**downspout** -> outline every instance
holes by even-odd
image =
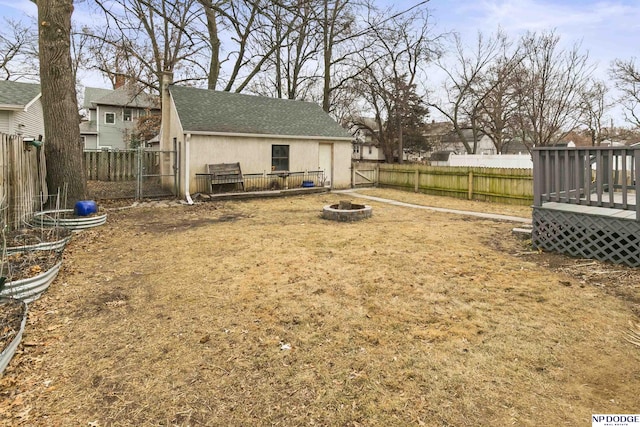
[[[185,139],[185,172],[184,187],[185,197],[188,205],[193,205],[194,203],[191,197],[189,188],[190,184],[190,145],[191,133],[187,133]]]

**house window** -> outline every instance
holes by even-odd
[[[272,171],[289,171],[289,145],[272,145]]]
[[[133,117],[132,111],[131,109],[127,109],[125,108],[123,112],[123,119],[125,122],[129,122],[132,121],[132,115]]]
[[[105,123],[108,124],[115,124],[115,113],[110,112],[106,112],[108,113],[105,113]]]

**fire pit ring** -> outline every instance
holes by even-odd
[[[329,220],[344,222],[358,221],[364,219],[372,217],[372,207],[367,205],[354,204],[348,201],[341,201],[337,204],[323,206],[322,217]]]

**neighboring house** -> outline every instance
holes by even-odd
[[[88,120],[80,123],[80,132],[84,145],[85,150],[98,149],[130,149],[130,135],[135,126],[137,118],[150,114],[159,114],[160,110],[158,98],[140,91],[128,85],[123,85],[113,90],[87,87],[85,91],[83,106],[88,112]]]
[[[25,137],[33,137],[37,139],[39,135],[44,135],[44,123],[41,99],[41,93],[39,84],[8,81],[0,80],[0,132],[8,134],[14,134],[21,135]]]
[[[518,138],[514,138],[503,145],[502,154],[528,154],[530,151],[528,147]]]
[[[373,136],[372,130],[354,125],[350,127],[353,135],[352,160],[362,161],[385,162],[385,157],[383,151]],[[373,118],[365,118],[367,117],[358,119],[358,121],[364,123],[369,129],[377,129],[378,125]],[[374,132],[378,132],[377,130],[373,131]]]
[[[428,122],[425,126],[424,136],[429,147],[431,147],[431,152],[439,151],[442,144],[442,140],[452,131],[453,127],[451,122],[437,122],[433,119],[430,124]]]
[[[354,141],[352,149],[352,159],[359,161],[384,162],[385,158],[383,151],[379,146],[379,144],[372,142],[362,142]]]
[[[239,162],[243,173],[262,173],[266,171],[289,171],[293,172],[323,170],[325,174],[326,184],[334,188],[348,188],[351,183],[351,136],[316,104],[307,102],[280,99],[170,85],[170,78],[166,75],[163,84],[163,111],[161,131],[161,151],[178,148],[180,195],[187,197],[196,189],[196,173],[206,173],[208,164],[231,163]],[[171,164],[166,163],[161,173],[170,173]]]
[[[457,132],[452,130],[442,137],[439,144],[433,147],[433,151],[446,151],[453,152],[457,154],[462,154],[467,152],[466,148]],[[477,141],[475,154],[496,154],[496,149],[491,139],[486,135],[481,132],[479,134],[480,139]],[[466,129],[462,129],[463,136],[470,146],[473,146],[473,130],[468,128]]]

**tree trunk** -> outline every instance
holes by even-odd
[[[45,133],[45,151],[47,167],[47,183],[50,194],[54,194],[60,189],[61,193],[66,190],[67,207],[72,206],[75,202],[86,198],[86,172],[84,166],[84,158],[79,129],[79,118],[70,51],[71,16],[73,11],[73,0],[38,0],[39,44],[40,74]]]
[[[217,85],[220,69],[220,61],[219,56],[221,43],[218,34],[217,18],[216,13],[213,8],[211,0],[208,1],[204,0],[200,0],[200,3],[203,7],[205,11],[209,40],[211,47],[211,55],[209,67],[208,84],[208,90],[215,90]]]

